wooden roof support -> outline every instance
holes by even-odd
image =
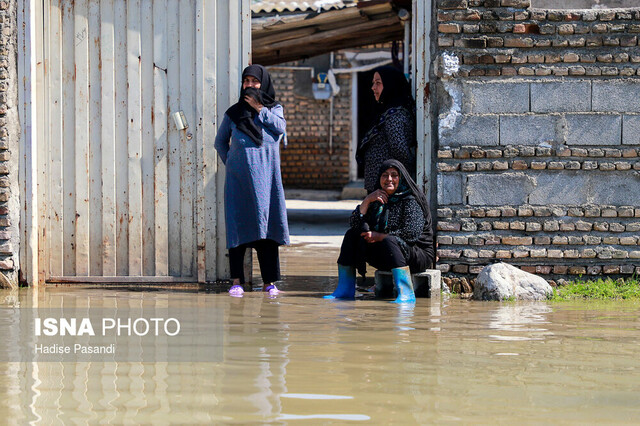
[[[375,34],[369,33],[363,41],[363,36],[355,35],[349,38],[344,38],[326,45],[322,48],[322,46],[301,44],[300,46],[293,47],[286,49],[280,49],[276,50],[267,48],[254,51],[252,55],[253,62],[265,65],[270,65],[302,59],[337,50],[348,48],[360,47],[364,44],[371,44],[382,43],[394,40],[401,40],[404,34],[402,28],[390,27],[385,27]]]
[[[360,33],[371,31],[373,35],[383,27],[397,25],[402,26],[397,16],[384,19],[372,21],[368,21],[362,24],[344,27],[338,29],[316,33],[303,37],[283,41],[261,46],[261,48],[266,48],[274,50],[290,48],[300,45],[305,45],[323,43],[332,41],[336,39],[347,38],[355,38]],[[255,51],[259,50],[256,45]]]
[[[266,65],[275,64],[318,55],[336,50],[370,44],[402,39],[403,35],[403,27],[391,1],[381,0],[373,4],[363,3],[355,7],[320,13],[310,18],[289,20],[285,18],[267,25],[263,24],[252,26],[252,61]]]
[[[296,39],[310,35],[318,31],[314,28],[303,28],[298,30],[286,31],[280,32],[268,35],[257,39],[255,38],[251,41],[254,49],[283,41],[287,40]]]

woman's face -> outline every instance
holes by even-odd
[[[377,72],[375,72],[373,77],[372,84],[372,89],[376,102],[379,102],[379,100],[383,90],[383,83],[380,74]]]
[[[395,193],[398,188],[400,180],[399,171],[392,167],[385,170],[382,174],[380,178],[380,185],[383,190],[389,195]]]
[[[243,78],[242,86],[243,90],[249,87],[257,89],[260,89],[261,85],[261,82],[255,77],[250,75]]]

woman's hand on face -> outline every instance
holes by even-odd
[[[387,235],[388,234],[381,233],[374,231],[367,231],[369,232],[365,232],[361,233],[361,235],[365,240],[368,243],[373,243],[382,241]]]
[[[263,107],[263,105],[261,104],[252,97],[248,95],[245,95],[244,99],[247,104],[248,104],[259,113]]]

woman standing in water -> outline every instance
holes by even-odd
[[[263,290],[273,295],[279,293],[275,283],[280,280],[279,246],[289,244],[289,233],[280,167],[279,144],[286,127],[282,106],[275,100],[276,96],[268,71],[262,65],[249,65],[243,72],[240,100],[226,111],[215,140],[215,148],[226,167],[225,204],[226,233],[232,283],[229,293],[235,297],[244,293],[244,258],[247,247],[256,249],[263,282]]]
[[[401,162],[413,178],[415,174],[415,118],[414,105],[409,84],[401,71],[391,66],[384,66],[374,69],[372,84],[372,89],[375,100],[375,115],[371,127],[365,135],[357,149],[356,160],[364,166],[364,186],[368,193],[373,192],[378,180],[378,168],[383,161],[390,159],[395,159]]]

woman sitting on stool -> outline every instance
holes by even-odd
[[[377,269],[392,272],[394,284],[398,294],[395,303],[414,303],[415,297],[411,274],[423,271],[433,265],[434,256],[433,235],[430,211],[426,197],[409,175],[405,167],[398,160],[387,160],[381,164],[378,174],[379,178],[374,191],[367,196],[351,215],[350,226],[344,237],[338,261],[339,280],[337,289],[330,295],[324,297],[328,299],[353,299],[355,295],[356,281],[356,268],[362,272],[366,267],[365,262]]]

